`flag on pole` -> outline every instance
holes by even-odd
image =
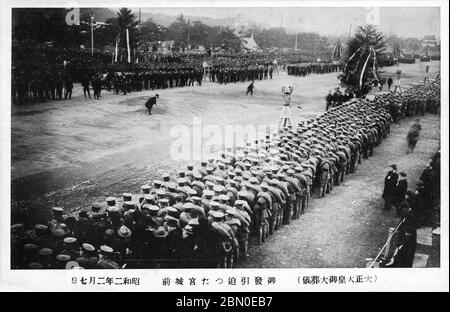
[[[115,62],[117,62],[118,56],[118,46],[119,34],[117,38],[116,38],[115,53]]]
[[[131,61],[130,45],[129,44],[129,31],[127,27],[126,32],[127,47],[128,59],[128,63],[132,62]]]

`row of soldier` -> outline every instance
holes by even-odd
[[[236,67],[218,67],[214,66],[209,69],[207,73],[211,82],[217,82],[223,84],[241,82],[259,80],[265,80],[273,78],[273,66],[269,64],[269,65],[248,66]]]
[[[53,69],[43,71],[34,71],[30,73],[20,72],[16,73],[13,77],[11,87],[13,103],[22,104],[41,102],[42,103],[51,100],[62,100],[71,99],[73,87],[73,78],[63,70]]]
[[[22,224],[12,225],[13,253],[13,268],[53,268],[72,267],[93,268],[192,267],[234,267],[235,263],[248,257],[248,240],[253,237],[259,242],[264,242],[265,238],[306,211],[312,194],[322,197],[342,181],[347,174],[355,172],[362,159],[373,155],[373,150],[390,131],[391,116],[384,107],[389,98],[383,96],[372,100],[354,100],[332,109],[315,119],[299,124],[297,128],[285,128],[281,132],[239,148],[235,152],[229,147],[223,155],[203,161],[198,168],[192,165],[177,173],[176,178],[165,173],[161,179],[142,186],[142,193],[135,195],[126,193],[119,199],[110,197],[103,203],[93,204],[90,210],[82,210],[76,216],[64,216],[62,208],[53,208],[53,218],[48,224],[39,224],[30,230]]]
[[[287,74],[289,75],[300,76],[304,77],[310,74],[314,73],[323,74],[321,73],[339,72],[342,68],[342,64],[326,63],[310,63],[308,64],[290,64],[286,66]]]
[[[427,112],[435,114],[440,114],[440,79],[437,79],[432,82],[411,88],[404,92],[390,93],[386,93],[380,97],[384,105],[389,111],[393,118],[394,122],[398,122],[401,118],[419,115],[423,115]]]

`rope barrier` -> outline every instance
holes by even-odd
[[[378,254],[372,262],[369,268],[373,268],[374,265],[385,249],[395,233],[396,233],[399,228],[403,223],[405,220],[405,218],[403,218],[399,223],[392,233],[388,236],[388,238],[386,242]]]

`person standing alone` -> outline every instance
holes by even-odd
[[[160,97],[159,96],[157,93],[156,95],[152,97],[148,100],[147,101],[145,104],[145,105],[147,108],[150,116],[151,115],[153,114],[151,112],[153,105],[156,105],[156,99]]]
[[[249,92],[250,93],[252,97],[253,95],[254,85],[254,81],[252,81],[252,82],[247,88],[246,96],[248,96]]]

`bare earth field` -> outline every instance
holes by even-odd
[[[272,80],[256,81],[254,97],[244,95],[248,83],[221,85],[204,81],[204,86],[137,92],[124,95],[117,95],[103,91],[101,100],[85,99],[81,93],[81,87],[77,84],[72,100],[12,107],[11,152],[12,222],[28,210],[29,221],[38,222],[49,215],[52,206],[60,206],[72,213],[96,201],[102,201],[108,196],[119,196],[124,192],[139,193],[141,185],[167,171],[174,172],[178,168],[185,165],[187,161],[172,161],[168,150],[175,138],[170,135],[171,128],[178,125],[192,127],[193,117],[200,117],[202,125],[269,125],[277,123],[281,112],[281,86],[293,86],[293,123],[312,117],[324,111],[326,93],[337,86],[337,73],[296,77],[281,73]],[[421,119],[423,127],[422,134],[414,154],[405,156],[405,136],[413,119],[403,120],[400,125],[393,125],[390,136],[375,151],[374,157],[364,161],[355,175],[348,175],[344,184],[336,188],[326,198],[313,200],[307,213],[279,231],[263,245],[252,247],[250,260],[240,265],[247,267],[365,267],[365,258],[374,256],[387,238],[387,230],[398,221],[392,212],[380,211],[382,185],[387,166],[394,162],[408,174],[409,182],[414,183],[431,155],[437,150],[440,136],[440,116],[427,115]],[[423,78],[424,64],[401,64],[403,86],[419,83]],[[150,117],[144,106],[146,99],[156,93],[161,96]],[[432,62],[430,72],[433,79],[439,70],[440,62]],[[384,71],[393,73],[400,67],[388,67]],[[295,108],[301,103],[302,109]]]

